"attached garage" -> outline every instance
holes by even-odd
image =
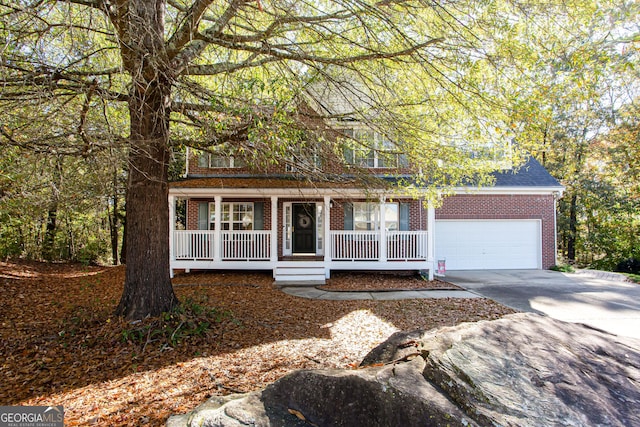
[[[538,269],[542,267],[542,244],[541,221],[536,219],[528,220],[436,220],[435,227],[435,249],[436,259],[446,259],[446,270],[497,269]]]

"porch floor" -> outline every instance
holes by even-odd
[[[286,256],[281,256],[279,257],[279,261],[299,261],[303,262],[310,261],[324,261],[324,256],[320,255],[290,255]]]

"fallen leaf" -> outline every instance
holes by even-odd
[[[294,415],[299,419],[303,421],[306,421],[306,419],[302,413],[296,410],[292,409],[289,408],[288,411],[290,414]]]

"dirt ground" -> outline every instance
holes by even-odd
[[[211,396],[251,391],[262,388],[293,370],[304,368],[354,368],[369,350],[397,330],[426,329],[469,321],[498,318],[514,311],[485,299],[455,299],[387,301],[311,301],[287,295],[273,287],[271,273],[195,273],[178,275],[174,280],[175,291],[185,308],[173,313],[135,323],[127,322],[112,315],[121,294],[124,277],[124,267],[89,267],[80,265],[0,262],[0,405],[64,405],[66,425],[134,426],[162,426],[170,414],[187,412]],[[445,282],[427,282],[415,275],[362,274],[335,274],[327,286],[335,290],[408,289],[451,286]]]

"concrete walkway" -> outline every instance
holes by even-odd
[[[328,300],[390,300],[413,299],[436,298],[477,298],[480,296],[475,293],[463,290],[428,290],[384,291],[358,291],[354,292],[338,291],[330,291],[322,290],[312,286],[284,286],[281,290],[290,295],[309,299]]]

